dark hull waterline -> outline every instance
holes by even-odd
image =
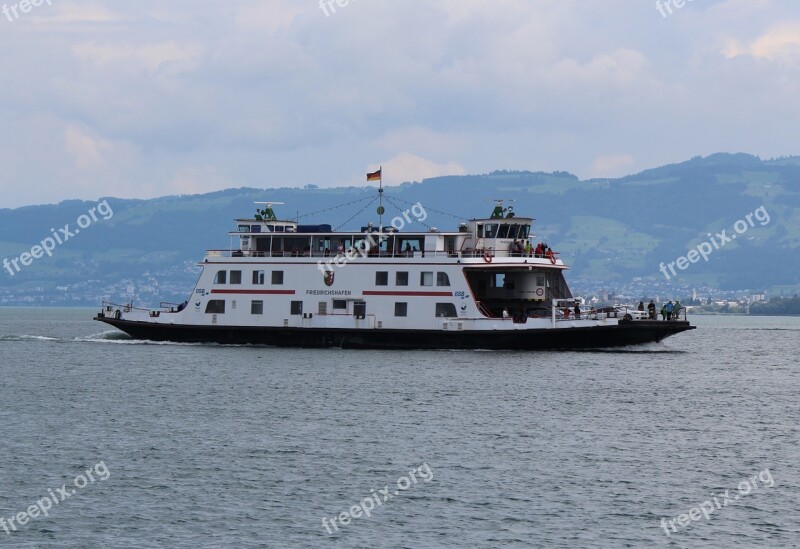
[[[94,318],[111,325],[138,340],[240,345],[245,344],[290,347],[405,350],[410,349],[523,350],[571,350],[620,347],[661,341],[668,337],[695,328],[685,321],[622,321],[617,325],[550,329],[471,331],[390,330],[375,329],[371,330],[216,326],[170,325],[131,321],[105,317]]]

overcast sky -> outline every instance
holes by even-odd
[[[8,0],[0,22],[0,208],[103,196],[142,197],[203,192],[241,186],[363,185],[366,172],[383,165],[387,184],[446,174],[483,173],[499,169],[570,171],[583,178],[617,176],[718,151],[747,152],[766,157],[800,154],[800,4],[795,0],[693,0],[678,8],[646,0],[348,0],[321,8],[317,0],[175,0],[171,1],[45,0],[37,7]]]

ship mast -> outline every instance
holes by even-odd
[[[385,212],[385,209],[383,205],[382,171],[382,170],[382,165],[376,172],[372,172],[367,174],[367,182],[378,180],[379,184],[378,194],[379,198],[379,205],[377,209],[377,212],[379,216],[379,231],[383,231],[382,221],[382,217]]]

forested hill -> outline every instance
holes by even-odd
[[[763,205],[770,221],[752,224],[743,235],[681,272],[675,280],[681,283],[706,284],[723,289],[762,288],[800,283],[800,157],[765,161],[747,154],[715,154],[617,179],[581,180],[566,172],[544,173],[500,171],[483,175],[439,177],[387,189],[387,220],[400,212],[394,207],[419,202],[429,211],[425,225],[454,230],[460,220],[490,215],[494,199],[508,199],[519,216],[534,216],[537,241],[547,241],[573,268],[569,280],[606,284],[624,283],[638,277],[664,284],[658,265],[673,261],[723,229],[732,234],[734,224]],[[364,187],[334,188],[233,189],[201,195],[167,197],[148,200],[107,199],[115,214],[108,221],[100,220],[54,250],[53,257],[42,257],[13,277],[5,270],[0,275],[0,288],[47,288],[91,280],[96,286],[166,272],[179,283],[193,284],[195,274],[190,266],[209,248],[228,248],[234,218],[253,216],[255,201],[272,200],[287,203],[276,207],[279,216],[293,219],[299,214],[301,223],[326,223],[354,230],[376,219],[375,203],[366,205],[376,188]],[[0,259],[17,257],[51,234],[51,228],[72,224],[95,203],[68,200],[59,204],[0,210]]]

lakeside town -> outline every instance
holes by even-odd
[[[156,307],[161,303],[182,303],[193,287],[200,270],[194,262],[189,261],[168,269],[147,271],[140,276],[116,280],[90,279],[55,285],[33,283],[12,287],[0,287],[0,307],[94,307],[105,301],[147,307]],[[693,287],[686,285],[677,288],[651,280],[636,278],[629,283],[610,285],[603,281],[579,281],[572,285],[573,292],[584,307],[597,308],[607,306],[637,306],[641,300],[646,304],[652,299],[659,306],[671,300],[678,300],[687,310],[688,314],[791,314],[800,314],[799,299],[792,293],[782,296],[771,295],[761,289],[720,290],[709,286]]]

